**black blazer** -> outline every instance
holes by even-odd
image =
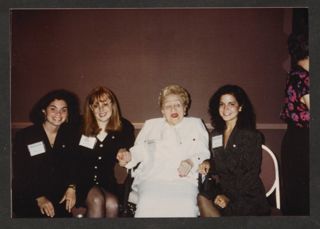
[[[262,157],[262,135],[259,131],[251,130],[239,129],[235,127],[229,138],[225,149],[223,146],[215,148],[210,147],[212,150],[214,172],[218,175],[220,184],[220,189],[219,193],[227,196],[230,200],[230,202],[226,208],[221,210],[224,215],[268,215],[270,210],[269,205],[266,199],[264,186],[259,176],[260,172]],[[213,131],[211,136],[216,136],[222,134],[215,131]]]
[[[115,164],[117,163],[116,154],[120,148],[125,148],[129,149],[134,143],[134,128],[132,124],[125,119],[122,119],[122,130],[118,132],[110,132],[102,142],[98,139],[93,149],[92,149],[79,145],[80,137],[79,137],[76,150],[77,158],[77,197],[78,205],[83,205],[89,190],[95,185],[103,188],[107,191],[111,192],[117,195],[118,193],[116,180],[114,170]]]
[[[45,196],[54,204],[58,204],[69,184],[76,183],[70,174],[73,168],[73,162],[72,155],[75,137],[74,131],[65,125],[61,126],[58,131],[55,142],[52,148],[42,125],[34,125],[21,130],[17,133],[13,142],[13,152],[12,156],[13,174],[12,186],[13,202],[14,211],[18,213],[21,210],[35,207],[36,197]],[[44,143],[45,152],[43,153],[31,156],[30,150],[28,149],[28,145],[40,142]],[[40,213],[39,209],[35,210]]]

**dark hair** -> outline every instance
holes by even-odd
[[[221,117],[219,113],[219,106],[221,97],[226,94],[230,94],[234,96],[237,101],[242,108],[241,112],[239,112],[237,121],[236,126],[241,129],[256,129],[256,116],[252,104],[249,99],[245,91],[240,87],[236,85],[226,85],[221,87],[214,93],[210,99],[209,104],[209,112],[211,119],[211,123],[214,128],[218,131],[224,131],[226,127],[225,121]]]
[[[99,86],[92,90],[86,98],[84,106],[84,111],[83,118],[84,122],[83,125],[83,129],[82,131],[84,135],[89,136],[94,136],[98,134],[100,130],[93,111],[92,112],[91,106],[95,103],[97,103],[102,100],[103,101],[106,99],[110,99],[112,104],[112,114],[108,123],[106,127],[106,131],[120,131],[122,128],[121,118],[121,114],[118,102],[116,97],[114,93],[109,89],[105,87]]]
[[[292,60],[292,62],[295,66],[299,60],[302,60],[308,57],[309,56],[308,41],[308,34],[306,33],[293,33],[289,36],[288,41],[288,50]]]
[[[69,91],[62,89],[57,89],[59,90],[54,90],[48,93],[41,98],[40,99],[33,107],[29,115],[29,120],[35,124],[42,124],[45,120],[45,116],[42,110],[44,110],[48,107],[51,102],[57,99],[58,100],[64,100],[66,103],[68,107],[68,122],[70,123],[74,123],[79,121],[80,113],[79,100],[77,96],[73,93]]]

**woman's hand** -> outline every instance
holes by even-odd
[[[214,201],[215,204],[222,208],[228,207],[227,206],[230,201],[230,199],[224,195],[217,195]]]
[[[207,175],[210,169],[210,161],[208,160],[206,160],[202,162],[199,166],[198,172],[203,175]]]
[[[46,214],[49,217],[54,217],[55,213],[53,204],[44,196],[41,196],[36,199],[38,206],[42,214]]]
[[[72,208],[75,206],[76,200],[76,190],[74,186],[70,187],[68,187],[64,195],[59,203],[61,204],[62,203],[65,201],[66,202],[65,205],[65,209],[70,213]]]
[[[128,164],[127,163],[131,161],[132,157],[131,158],[131,153],[125,149],[123,148],[119,150],[116,157],[119,162],[119,165],[123,167],[124,167]]]
[[[188,175],[191,170],[193,166],[193,164],[191,160],[189,159],[181,161],[180,166],[178,168],[178,172],[180,177],[184,177]]]

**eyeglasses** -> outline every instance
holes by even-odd
[[[166,110],[170,110],[174,109],[177,110],[182,108],[183,106],[179,103],[175,103],[177,104],[164,105],[164,109]]]

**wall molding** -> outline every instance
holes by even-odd
[[[287,125],[283,123],[257,123],[257,127],[258,129],[271,130],[284,130],[286,129]],[[21,129],[31,125],[33,124],[30,122],[12,122],[11,124],[11,128],[14,129]],[[141,129],[144,123],[135,122],[131,123],[134,125],[135,129]],[[208,129],[212,129],[212,127],[210,123],[205,123]]]

